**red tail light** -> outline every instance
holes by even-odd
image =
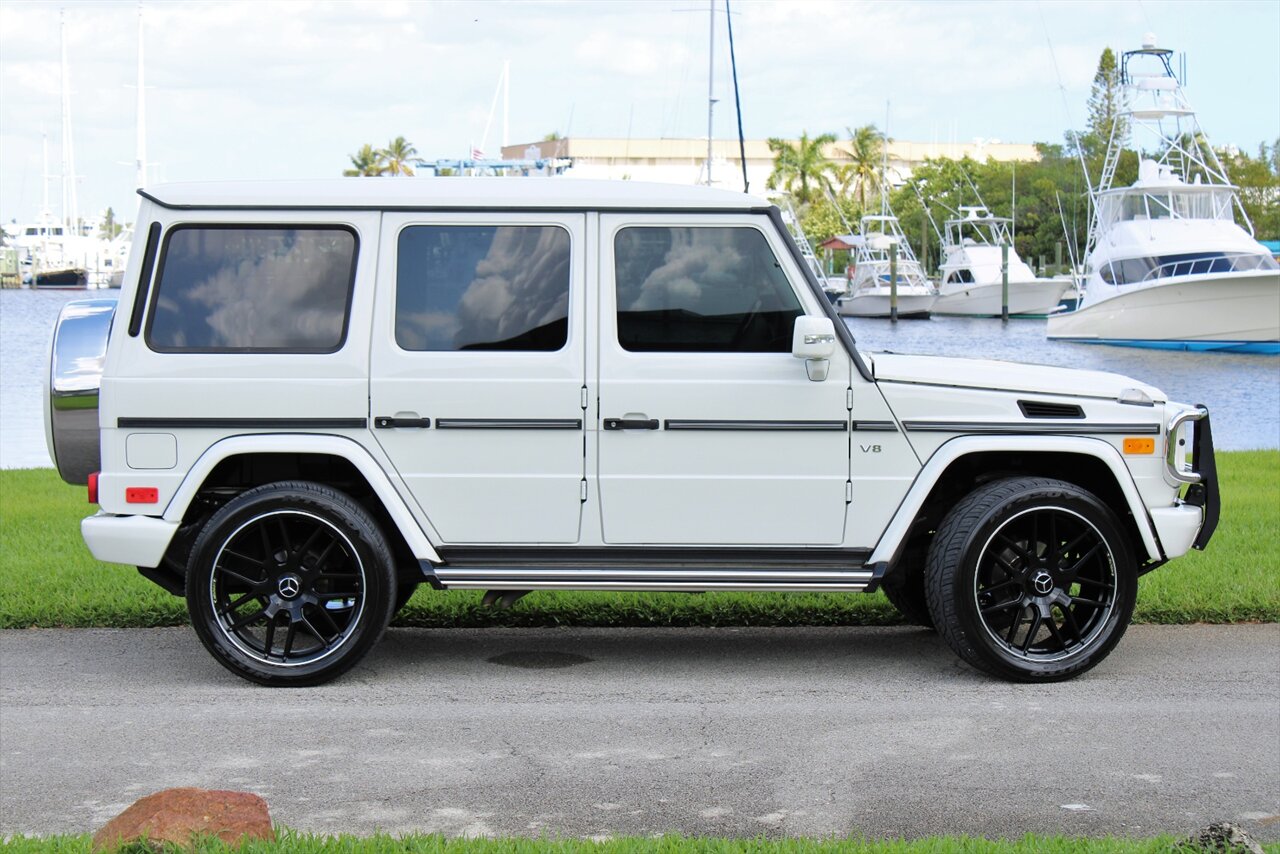
[[[154,504],[158,502],[158,489],[153,487],[128,487],[125,491],[125,497],[126,503],[135,504]]]
[[[88,499],[88,503],[98,504],[98,481],[100,472],[93,472],[88,475],[87,483]]]

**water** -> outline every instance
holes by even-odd
[[[1215,443],[1221,449],[1280,448],[1280,358],[1264,356],[1170,352],[1046,341],[1044,320],[1015,319],[1004,325],[998,320],[947,317],[891,323],[877,319],[848,318],[847,322],[864,349],[926,354],[998,359],[1117,372],[1150,383],[1182,402],[1207,404],[1213,414]],[[115,296],[119,291],[56,291],[0,290],[0,468],[51,467],[44,440],[41,375],[45,369],[51,327],[61,306],[68,300]]]

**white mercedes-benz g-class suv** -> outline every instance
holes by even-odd
[[[248,680],[277,685],[319,684],[347,670],[367,653],[417,585],[478,589],[507,604],[531,589],[884,591],[908,620],[933,626],[964,661],[999,677],[1036,682],[1072,677],[1099,663],[1119,641],[1131,617],[1139,576],[1211,538],[1219,507],[1208,413],[1125,376],[1009,363],[862,352],[814,280],[775,207],[755,197],[710,189],[617,182],[448,178],[166,185],[145,190],[119,302],[69,303],[54,330],[47,411],[49,448],[64,479],[85,484],[101,511],[83,521],[83,537],[98,560],[128,564],[186,601],[198,637],[221,664]]]

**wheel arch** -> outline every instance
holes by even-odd
[[[380,522],[401,570],[420,571],[420,561],[441,562],[439,555],[381,465],[359,443],[341,436],[307,434],[303,435],[256,435],[232,437],[215,443],[195,462],[167,507],[162,518],[179,526],[166,554],[159,574],[176,571],[184,561],[177,553],[189,548],[203,520],[217,508],[220,498],[272,482],[286,480],[312,480],[340,488],[351,494]]]
[[[1165,560],[1147,509],[1128,469],[1115,447],[1101,440],[1084,437],[1019,436],[961,436],[942,445],[924,465],[874,549],[868,563],[885,562],[891,575],[910,542],[929,537],[946,509],[978,485],[998,478],[1024,475],[1050,477],[1072,483],[1091,492],[1116,511],[1124,530],[1130,535],[1135,554],[1157,564]]]

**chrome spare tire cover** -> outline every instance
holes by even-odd
[[[69,302],[62,309],[54,326],[46,384],[46,437],[50,454],[62,478],[70,484],[86,484],[90,473],[100,470],[100,449],[98,415],[100,385],[107,342],[117,303],[114,299],[89,299]]]

